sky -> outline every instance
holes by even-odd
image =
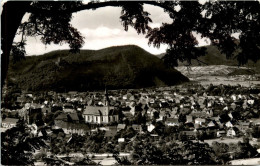
[[[80,31],[84,39],[85,43],[81,49],[87,49],[96,50],[112,46],[124,45],[133,44],[138,46],[153,54],[158,54],[163,53],[167,50],[167,45],[161,45],[159,49],[148,45],[148,39],[142,34],[138,34],[131,26],[126,33],[121,23],[120,18],[121,8],[117,7],[105,7],[103,8],[99,8],[95,10],[86,10],[75,13],[74,12],[71,24]],[[39,55],[55,50],[69,49],[68,44],[56,45],[55,44],[47,45],[42,44],[39,37],[27,37],[27,45],[25,46],[27,55]],[[168,15],[161,8],[150,5],[144,5],[144,10],[148,11],[153,22],[149,24],[152,28],[156,27],[160,27],[164,23],[171,23],[172,21]],[[205,45],[209,44],[204,40],[206,39],[201,39],[200,35],[196,35],[200,45]],[[26,14],[23,19],[23,22],[27,20],[30,14]],[[19,41],[20,37],[17,35],[14,40],[15,42]]]

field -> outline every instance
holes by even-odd
[[[112,157],[108,157],[110,158],[105,158],[102,160],[97,160],[93,159],[93,161],[97,163],[98,165],[98,163],[102,165],[112,165],[117,163],[117,161]]]
[[[208,84],[218,85],[222,84],[227,85],[232,85],[234,86],[239,84],[246,87],[255,86],[260,86],[260,83],[259,74],[256,74],[252,69],[244,67],[229,66],[221,65],[213,65],[209,66],[194,66],[190,67],[182,66],[175,68],[190,79],[191,81],[198,82],[203,85],[210,85]]]
[[[231,162],[231,165],[260,165],[260,158],[251,158],[249,159],[245,159],[233,160],[229,161]]]

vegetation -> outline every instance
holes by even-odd
[[[204,46],[206,48],[207,48],[205,55],[206,56],[201,56],[197,59],[199,60],[192,59],[191,62],[190,66],[195,66],[214,65],[221,65],[234,66],[238,66],[239,68],[239,63],[235,58],[231,58],[227,59],[225,54],[220,51],[216,46],[212,45]],[[260,72],[260,61],[257,61],[255,64],[253,61],[249,60],[247,64],[243,65],[240,66],[242,66],[252,68],[250,69],[237,69],[233,72],[228,75],[250,75]],[[184,62],[178,61],[178,65],[181,66],[185,66],[190,65],[186,62]],[[163,53],[155,56],[159,57],[157,58],[163,59],[163,58],[166,54],[167,53]],[[238,49],[234,52],[238,53],[239,51],[239,49]]]
[[[198,62],[197,60],[191,60],[191,66],[204,65],[222,65],[235,66],[239,66],[239,62],[234,58],[229,58],[227,59],[225,54],[220,51],[216,46],[212,45],[207,45],[209,46],[203,46],[207,49],[205,55],[198,58]],[[244,66],[253,68],[258,71],[260,70],[260,63],[259,61],[255,63],[253,61],[249,60],[247,64]],[[179,60],[179,66],[185,65],[189,65],[188,64],[187,62],[180,62]],[[165,54],[161,54],[156,56],[160,57],[158,58],[163,58],[164,55],[165,57]],[[234,52],[237,53],[239,52],[239,49],[238,49]]]
[[[77,54],[71,54],[68,50],[51,52],[40,56],[35,56],[27,57],[26,59],[14,64],[10,64],[10,69],[8,83],[15,84],[20,88],[24,90],[44,90],[67,91],[71,90],[84,91],[91,89],[103,89],[107,87],[111,89],[124,88],[140,88],[153,86],[172,85],[183,82],[188,81],[188,79],[174,69],[167,69],[161,61],[155,56],[134,45],[127,45],[129,46],[112,47],[96,51],[88,50],[83,50]]]
[[[131,160],[123,159],[118,158],[116,151],[115,153],[115,157],[119,164],[129,165],[130,163],[136,165],[179,165],[177,164],[185,165],[189,164],[189,165],[218,164],[218,158],[214,155],[214,151],[212,149],[208,144],[189,141],[185,141],[184,143],[177,143],[172,141],[170,142],[159,140],[159,142],[154,140],[152,142],[151,137],[147,137],[146,135],[138,135],[135,140],[133,144],[133,151],[131,155]]]
[[[198,42],[194,34],[201,34],[202,37],[206,37],[210,39],[212,44],[216,46],[220,51],[226,55],[226,58],[236,58],[240,66],[251,60],[255,63],[259,60],[260,45],[259,28],[260,25],[258,21],[260,16],[259,8],[260,4],[258,1],[250,2],[227,2],[219,1],[215,2],[211,1],[202,4],[197,1],[188,2],[186,1],[148,1],[138,2],[110,1],[100,2],[96,0],[84,5],[81,1],[59,2],[31,1],[22,2],[6,2],[3,7],[2,21],[6,24],[2,24],[1,32],[3,53],[2,57],[2,68],[1,72],[3,86],[7,73],[11,49],[14,54],[15,59],[20,59],[25,53],[26,36],[41,36],[41,41],[45,44],[56,43],[54,44],[68,43],[72,52],[78,52],[84,42],[83,38],[78,30],[70,24],[72,13],[84,10],[95,9],[108,6],[121,7],[122,9],[120,20],[126,31],[130,25],[139,33],[146,34],[150,44],[158,47],[162,44],[167,44],[169,47],[164,58],[164,62],[169,66],[177,66],[179,61],[183,62],[186,61],[190,64],[192,59],[197,59],[206,54],[206,48],[197,48]],[[169,15],[172,20],[172,23],[163,23],[160,28],[151,28],[148,23],[152,22],[148,12],[144,11],[143,4],[153,5],[164,9]],[[19,32],[22,36],[21,42],[16,43],[12,46],[14,37],[19,27]],[[22,18],[26,12],[31,13],[29,20],[20,25]],[[232,36],[236,33],[239,34],[237,40]],[[237,48],[240,51],[236,52]]]
[[[45,142],[43,137],[38,137],[32,134],[31,130],[33,130],[31,128],[24,124],[24,122],[20,121],[17,125],[17,126],[7,130],[7,131],[1,133],[1,164],[6,165],[34,165],[34,163],[33,152],[47,146]]]

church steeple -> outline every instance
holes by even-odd
[[[109,104],[109,100],[107,90],[105,86],[105,97],[104,95],[105,103],[105,107],[108,109],[106,109],[108,117],[109,115],[110,109]]]
[[[105,102],[105,106],[109,106],[109,100],[107,90],[105,86],[105,94],[104,98]]]

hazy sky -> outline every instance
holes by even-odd
[[[85,38],[85,43],[81,49],[91,49],[95,50],[111,46],[133,44],[137,45],[141,47],[147,51],[153,54],[159,54],[165,52],[167,45],[161,45],[159,49],[148,45],[148,40],[145,35],[139,34],[130,26],[127,32],[126,32],[121,24],[119,17],[120,17],[121,8],[117,7],[106,7],[93,10],[86,10],[79,12],[73,14],[73,18],[71,22],[73,26],[77,28]],[[27,37],[27,42],[26,49],[27,55],[37,55],[45,53],[53,50],[64,49],[69,49],[68,44],[58,45],[53,44],[47,45],[42,44],[39,37]],[[144,5],[144,9],[150,13],[153,21],[150,25],[152,27],[159,27],[163,23],[170,23],[171,21],[170,17],[161,8],[149,5]],[[207,44],[204,40],[198,37],[201,46]],[[19,41],[19,36],[16,36],[15,41]],[[28,19],[28,15],[25,15],[24,20]]]

